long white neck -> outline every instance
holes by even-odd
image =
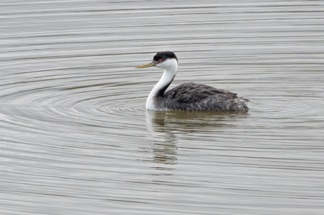
[[[147,99],[146,104],[146,109],[151,110],[155,110],[159,108],[160,107],[156,107],[156,100],[159,96],[163,96],[163,94],[168,87],[171,83],[176,75],[178,66],[177,60],[175,59],[169,59],[164,62],[157,65],[157,67],[164,68],[164,72],[162,76],[158,82],[151,91]]]

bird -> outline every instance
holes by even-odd
[[[153,111],[206,111],[229,112],[248,112],[249,110],[247,105],[248,99],[242,97],[238,97],[236,93],[221,89],[217,89],[211,86],[200,84],[189,82],[191,83],[184,83],[170,90],[166,91],[176,76],[178,68],[178,59],[174,52],[168,51],[164,51],[160,52],[157,52],[153,58],[153,62],[135,67],[140,68],[156,67],[164,69],[163,75],[151,91],[146,101],[146,109]]]

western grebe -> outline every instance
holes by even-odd
[[[169,51],[159,52],[153,57],[153,61],[148,64],[135,67],[138,68],[145,68],[154,66],[165,69],[161,78],[151,91],[146,102],[146,109],[157,111],[175,110],[198,111],[219,111],[242,112],[249,112],[246,103],[249,100],[242,97],[238,97],[237,94],[225,90],[213,88],[213,87],[201,84],[191,83],[193,82],[182,84],[166,92],[166,90],[172,82],[176,75],[178,67],[178,60],[175,54]]]

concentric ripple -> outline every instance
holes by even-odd
[[[80,215],[105,214],[191,214],[266,215],[271,214],[324,215],[324,158],[323,136],[324,124],[323,51],[324,21],[324,6],[322,1],[210,1],[126,1],[38,0],[1,1],[0,21],[0,169],[0,214],[76,214]],[[171,87],[184,82],[198,82],[233,91],[251,100],[249,114],[225,114],[201,112],[151,112],[145,110],[146,96],[162,74],[158,68],[139,70],[134,66],[150,62],[156,51],[174,50],[179,58],[179,72]]]

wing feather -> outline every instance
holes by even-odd
[[[176,102],[183,103],[194,103],[199,102],[209,97],[214,95],[221,94],[229,99],[233,99],[237,98],[237,94],[224,90],[215,88],[207,85],[193,83],[191,82],[189,83],[185,83],[178,86],[166,92],[164,95],[167,99],[171,100],[175,100]]]
[[[220,89],[217,89],[208,85],[198,84],[190,82],[182,84],[168,91],[164,95],[164,105],[170,109],[178,110],[203,110],[226,111],[243,111],[247,112],[248,108],[245,103],[247,100],[243,98],[239,98],[236,93]]]

